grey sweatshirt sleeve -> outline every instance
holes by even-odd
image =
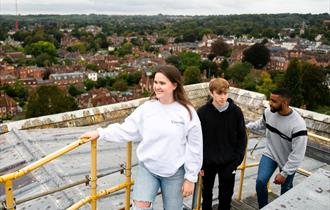
[[[288,161],[286,163],[283,167],[281,173],[282,176],[287,177],[288,175],[292,175],[297,169],[303,160],[304,159],[307,143],[307,135],[304,135],[300,136],[293,138],[292,143],[292,151],[289,155],[288,157]]]
[[[246,125],[246,127],[252,131],[252,132],[256,132],[261,130],[265,130],[266,129],[265,114],[263,114],[263,116],[258,120],[254,122],[251,122]]]

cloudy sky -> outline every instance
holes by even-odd
[[[18,0],[18,13],[23,15],[28,14],[91,14],[89,13],[115,15],[121,14],[130,15],[136,14],[155,15],[160,13],[164,14],[183,15],[216,15],[239,14],[281,13],[310,13],[314,14],[325,13],[330,13],[330,0]],[[16,0],[0,0],[0,14],[15,14],[15,4]]]

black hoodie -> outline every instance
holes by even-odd
[[[228,98],[227,100],[229,103],[228,109],[220,113],[212,103],[212,100],[208,101],[206,104],[199,108],[197,112],[201,122],[203,135],[203,165],[213,165],[230,166],[233,171],[242,161],[244,157],[247,141],[244,118],[243,114],[240,108],[234,103],[232,99]]]

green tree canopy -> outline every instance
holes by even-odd
[[[76,110],[78,107],[75,101],[71,96],[67,96],[65,92],[60,89],[56,86],[42,86],[37,89],[35,93],[30,96],[28,100],[26,116],[27,118],[53,114],[69,111]]]
[[[276,84],[274,83],[273,82],[269,73],[265,71],[264,70],[261,74],[261,84],[256,86],[256,90],[261,93],[265,94],[268,99],[270,97],[270,93],[276,88]]]
[[[261,77],[261,71],[253,69],[245,76],[245,77],[242,83],[241,84],[241,88],[253,91],[257,91],[256,88],[259,83],[260,85]]]
[[[181,62],[180,57],[175,55],[170,55],[172,56],[167,57],[165,61],[167,62],[165,63],[171,64],[178,68],[178,70],[181,66]]]
[[[206,71],[206,75],[208,79],[209,78],[213,76],[220,76],[217,74],[219,74],[217,65],[213,62],[207,59],[205,60],[204,60],[200,63],[200,67],[201,71]]]
[[[56,56],[56,48],[54,44],[50,42],[46,41],[39,41],[35,43],[33,43],[31,44],[26,46],[25,49],[27,54],[30,54],[36,57],[41,54],[45,53],[51,56]]]
[[[185,85],[199,83],[201,80],[201,74],[199,68],[195,66],[192,66],[188,67],[184,73],[184,83]]]
[[[225,76],[228,79],[232,79],[235,83],[240,85],[244,80],[245,76],[251,71],[252,67],[252,65],[248,63],[244,63],[238,62],[230,66],[227,70]]]
[[[301,107],[304,103],[303,93],[302,82],[302,73],[301,66],[300,62],[296,59],[294,59],[294,60],[290,62],[286,72],[284,76],[284,80],[280,86],[281,86],[285,87],[291,91],[292,95],[291,105],[297,107]]]
[[[53,43],[46,41],[39,41],[34,43],[33,43],[26,46],[25,49],[27,54],[30,54],[34,56],[35,58],[35,62],[37,65],[38,66],[49,66],[54,63],[56,63],[56,52],[57,54],[56,48]]]
[[[35,59],[35,64],[36,62],[37,66],[42,67],[46,67],[50,66],[55,63],[57,62],[56,58],[46,53],[41,53],[43,54],[39,54]]]
[[[13,98],[17,101],[18,101],[20,106],[23,106],[28,97],[28,90],[26,86],[22,81],[18,80],[12,85],[5,85],[3,88],[7,95]]]
[[[140,71],[135,71],[137,72],[130,73],[128,74],[127,81],[128,85],[135,85],[139,84],[140,80],[141,80],[142,74]]]
[[[87,80],[84,80],[84,85],[86,90],[88,91],[95,87],[96,87],[97,83],[97,82],[94,81],[89,79],[85,79]]]
[[[226,43],[225,42],[222,38],[217,39],[215,42],[212,43],[211,48],[211,54],[212,54],[216,56],[223,56],[227,57],[230,56],[230,48],[228,44]]]
[[[315,110],[320,106],[330,106],[330,91],[327,85],[326,73],[324,69],[315,65],[305,62],[301,62],[302,76],[302,85],[304,101],[307,109],[314,110]]]
[[[114,90],[121,91],[126,91],[128,89],[128,85],[126,81],[122,79],[118,79],[120,80],[116,80],[113,84],[112,87]]]
[[[86,69],[89,69],[96,72],[100,69],[99,68],[96,64],[92,63],[90,63],[86,65]]]
[[[158,37],[155,43],[157,44],[166,45],[167,44],[167,40],[165,38],[161,37],[159,39]]]
[[[70,85],[68,89],[68,93],[73,97],[75,97],[79,95],[80,95],[86,91],[79,89],[75,86],[74,85]]]
[[[181,63],[179,70],[182,72],[184,72],[188,67],[193,66],[199,67],[201,60],[201,58],[199,54],[192,52],[183,52],[179,54],[179,56]]]
[[[78,43],[74,45],[67,48],[67,51],[72,52],[78,52],[78,50],[81,54],[85,54],[87,51],[87,44],[80,42],[82,43]]]
[[[248,62],[252,64],[256,69],[260,69],[267,65],[270,59],[270,52],[268,48],[264,45],[260,43],[256,43],[248,48],[243,52],[243,57],[242,62]]]
[[[220,64],[220,66],[221,70],[226,71],[229,66],[229,61],[228,63],[227,59],[224,59]]]
[[[118,48],[117,53],[118,51],[118,56],[122,56],[121,57],[132,53],[132,44],[130,43],[125,43],[120,47]]]

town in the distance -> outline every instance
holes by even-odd
[[[16,120],[99,106],[149,96],[152,90],[152,79],[156,67],[167,63],[176,66],[182,73],[186,85],[208,81],[214,77],[223,77],[230,81],[231,86],[263,93],[268,97],[273,88],[284,86],[291,89],[293,94],[292,105],[298,107],[330,115],[330,14],[280,14],[201,16],[173,16],[160,14],[153,16],[61,15],[28,15],[24,16],[0,15],[0,121]]]

